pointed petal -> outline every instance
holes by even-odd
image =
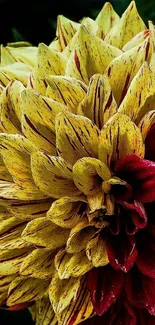
[[[140,157],[144,157],[144,146],[142,137],[141,133],[139,129],[126,115],[119,113],[112,118],[111,118],[109,122],[105,125],[101,132],[99,143],[99,159],[103,162],[110,167],[119,159],[133,153]]]
[[[50,85],[49,89],[47,88],[48,94],[46,91],[46,95],[52,99],[61,103],[67,106],[71,111],[71,112],[76,113],[78,103],[80,103],[85,96],[86,94],[87,88],[85,84],[74,78],[67,77],[61,76],[52,76],[50,75],[46,77],[46,82],[47,80],[49,87]]]
[[[26,89],[26,90],[22,92],[22,109],[23,113],[22,120],[22,130],[24,134],[38,149],[45,150],[51,154],[55,154],[55,118],[57,114],[67,107],[66,106],[56,101],[40,95],[36,94],[30,89]]]
[[[99,160],[94,158],[81,158],[74,164],[73,169],[73,179],[77,187],[81,191],[86,195],[92,195],[99,191],[100,188],[101,190],[102,182],[103,180],[107,180],[109,179],[111,175],[109,170],[107,166]]]
[[[124,53],[118,57],[113,60],[110,64],[107,69],[107,73],[108,77],[112,90],[113,94],[118,105],[119,106],[123,100],[128,90],[132,80],[138,72],[144,62],[149,60],[152,53],[152,47],[149,40],[146,40],[141,44]]]
[[[40,217],[46,217],[46,214],[49,209],[50,209],[52,202],[52,200],[48,200],[46,201],[42,200],[37,201],[29,201],[25,202],[23,201],[17,202],[13,202],[9,205],[8,210],[15,216],[23,220],[39,218]]]
[[[28,278],[23,276],[19,276],[14,280],[13,280],[9,287],[8,297],[7,301],[7,305],[9,306],[24,302],[29,301],[29,302],[34,300],[39,299],[44,295],[48,288],[49,284],[49,280],[43,280],[32,278]]]
[[[134,1],[132,1],[126,10],[123,14],[120,20],[110,31],[105,38],[106,41],[114,46],[119,47],[117,48],[122,48],[133,36],[146,29],[146,27],[144,23],[139,15],[137,11],[136,5]]]
[[[151,34],[150,30],[149,29],[145,29],[147,30],[142,31],[137,34],[126,43],[122,49],[125,52],[132,49],[134,47],[141,44],[142,43],[147,39],[150,38]]]
[[[6,65],[11,64],[15,62],[20,62],[24,63],[29,66],[32,67],[34,66],[36,62],[37,52],[37,47],[27,46],[20,46],[20,43],[19,46],[14,47],[10,45],[5,47],[6,48],[2,47],[1,50],[1,63],[2,65]]]
[[[99,13],[95,21],[98,25],[98,27],[97,36],[103,39],[111,29],[113,27],[118,23],[120,19],[116,12],[114,10],[112,6],[109,2],[106,2],[103,7],[101,11]]]
[[[5,276],[17,273],[19,272],[20,266],[24,258],[25,258],[29,251],[27,248],[22,248],[24,249],[11,249],[13,250],[8,249],[4,249],[0,251],[0,276]]]
[[[146,139],[149,132],[152,126],[154,126],[155,122],[155,110],[153,110],[145,114],[143,118],[141,120],[138,126],[139,127],[142,134],[144,140]],[[147,150],[147,144],[146,146],[146,152]]]
[[[143,111],[143,107],[146,102],[146,101],[150,96],[154,95],[155,84],[155,80],[153,72],[151,71],[147,62],[145,62],[141,67],[133,79],[124,98],[118,110],[118,112],[125,114],[130,117],[132,121],[136,121],[136,120],[141,113],[141,108]],[[145,110],[144,113],[145,115]]]
[[[21,82],[25,86],[27,86],[28,79],[30,74],[31,70],[28,66],[23,63],[15,62],[17,63],[15,63],[5,66],[0,67],[0,82],[1,82],[3,86],[7,86],[8,83],[12,80],[17,80]]]
[[[103,75],[95,74],[96,75],[92,76],[90,80],[87,94],[78,106],[77,110],[78,114],[83,115],[87,117],[91,120],[101,129],[111,116],[113,116],[117,111],[117,105],[113,96],[111,88],[109,81],[107,77]]]
[[[116,272],[116,271],[111,268],[111,266],[104,266],[106,267],[94,268],[88,273],[87,281],[87,285],[88,289],[90,292],[91,300],[94,307],[95,312],[100,316],[106,312],[111,306],[120,296],[122,292],[124,284],[124,276],[123,272],[119,271]]]
[[[84,276],[81,281],[81,285],[79,290],[78,293],[77,297],[75,301],[73,300],[71,303],[62,313],[58,314],[57,315],[59,325],[76,325],[82,322],[93,315],[93,307],[90,299],[90,295],[86,287],[86,280]]]
[[[58,52],[42,43],[40,43],[38,49],[38,59],[37,63],[40,70],[41,69],[44,75],[46,74],[57,75],[64,75],[65,73],[66,60],[65,56],[61,53]]]
[[[107,241],[106,247],[109,261],[112,266],[115,270],[121,270],[124,272],[128,272],[133,266],[137,258],[138,252],[135,239],[133,236],[126,236],[119,238],[119,236],[110,236]],[[123,242],[123,245],[120,244]]]
[[[20,274],[26,276],[43,279],[50,278],[52,277],[55,271],[54,260],[55,253],[53,251],[41,248],[42,249],[35,249],[26,257],[25,258],[21,265],[20,270]]]
[[[85,204],[83,204],[80,200],[80,198],[75,200],[74,198],[68,197],[64,197],[54,201],[51,206],[51,207],[47,213],[47,218],[48,218],[54,223],[59,226],[63,228],[73,228],[80,220],[83,216],[83,214],[85,210]]]
[[[95,240],[95,243],[93,239],[89,241],[86,247],[86,254],[89,260],[90,260],[94,267],[98,267],[107,265],[109,262],[109,260],[107,254],[106,247],[106,243],[102,236],[98,236],[97,239],[98,240]]]
[[[57,19],[57,29],[56,34],[58,38],[61,50],[65,50],[64,49],[68,44],[78,29],[79,29],[80,25],[80,24],[68,19],[62,15],[59,15]]]
[[[79,194],[80,194],[72,179],[72,170],[71,165],[66,162],[63,158],[59,157],[52,156],[39,152],[35,152],[31,157],[31,168],[33,177],[36,184],[40,189],[41,191],[49,196],[58,198],[61,197],[69,195],[75,196]]]
[[[79,158],[91,156],[97,158],[98,148],[98,141],[99,131],[97,127],[87,118],[69,113],[70,112],[64,112],[57,115],[56,120],[56,143],[58,154],[67,161],[71,164],[74,164]]]
[[[16,184],[9,182],[1,181],[0,184],[0,199],[3,205],[8,205],[13,202],[10,201],[13,200],[22,200],[26,201],[33,200],[38,200],[46,198],[46,197],[36,186],[32,186],[28,188],[25,188],[17,184]]]
[[[93,74],[98,73],[103,74],[106,68],[112,60],[112,59],[121,54],[120,50],[110,45],[103,41],[99,38],[88,32],[85,26],[81,26],[80,30],[79,30],[77,39],[75,47],[71,54],[66,66],[66,75],[75,78],[79,79],[88,85],[89,79]]]
[[[13,178],[16,183],[24,187],[28,187],[33,188],[35,187],[31,173],[30,164],[30,153],[32,153],[35,149],[34,145],[25,138],[24,137],[17,134],[18,135],[6,134],[0,134],[0,152],[6,166]]]
[[[36,325],[58,325],[57,318],[54,312],[49,299],[48,297],[44,297],[42,298],[37,300],[35,306],[35,313],[36,319],[35,321]]]
[[[62,246],[65,244],[69,234],[69,231],[61,228],[57,226],[50,221],[43,218],[38,218],[29,222],[25,228],[22,234],[22,238],[26,241],[33,244],[37,246],[41,246],[53,250]]]
[[[58,252],[55,257],[55,266],[58,273],[59,278],[62,279],[68,279],[70,276],[75,277],[79,277],[83,275],[92,269],[93,265],[92,264],[88,259],[84,251],[82,252],[71,254],[66,253],[64,250],[62,250]]]
[[[55,313],[61,313],[66,307],[70,305],[71,302],[76,300],[80,286],[80,279],[72,278],[72,277],[66,280],[60,280],[57,274],[57,273],[53,276],[49,289],[49,297],[53,308]]]

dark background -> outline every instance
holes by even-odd
[[[49,44],[55,36],[56,18],[58,14],[62,14],[73,20],[79,21],[78,20],[85,16],[90,16],[91,18],[95,18],[97,14],[104,4],[105,0],[60,0],[45,0],[41,1],[33,0],[27,0],[23,1],[15,0],[0,0],[0,43],[5,44],[8,42],[25,40],[29,41],[36,46],[40,41]],[[10,312],[11,311],[0,310],[0,325],[32,325],[31,317],[28,311]],[[155,24],[155,0],[137,0],[136,3],[140,14],[145,22],[152,20]],[[129,0],[112,0],[111,2],[117,13],[121,15],[131,1]]]

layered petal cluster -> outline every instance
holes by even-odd
[[[80,23],[76,23],[62,16],[58,16],[56,38],[49,46],[44,44],[34,47],[27,43],[13,43],[1,48],[0,83],[0,302],[1,306],[6,304],[10,310],[22,309],[29,306],[37,325],[75,325],[83,322],[87,325],[101,324],[112,325],[155,325],[155,220],[154,216],[155,198],[155,27],[151,21],[147,28],[138,13],[133,0],[120,18],[109,3],[106,3],[96,19],[84,18]]]

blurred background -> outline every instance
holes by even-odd
[[[9,42],[25,40],[30,42],[36,46],[40,41],[48,44],[54,39],[57,15],[62,14],[73,20],[79,21],[83,16],[88,16],[92,18],[95,18],[105,2],[104,0],[80,0],[76,1],[72,0],[44,0],[40,1],[36,0],[28,0],[24,1],[18,0],[0,0],[0,43],[5,44]],[[6,310],[0,310],[0,325],[33,325],[31,317],[28,311],[11,312]],[[155,0],[137,0],[136,2],[139,13],[145,22],[152,20],[155,24]],[[120,16],[131,1],[129,0],[110,0],[111,4]]]

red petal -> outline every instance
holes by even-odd
[[[145,207],[147,212],[148,218],[148,227],[147,227],[149,232],[155,237],[155,218],[154,214],[155,208],[155,202],[152,202],[145,205]]]
[[[137,260],[137,265],[141,272],[155,279],[155,241],[154,239],[150,234],[149,237],[147,236],[144,237],[140,248]]]
[[[134,222],[135,226],[141,229],[141,228],[145,228],[147,224],[147,217],[145,209],[142,203],[141,203],[137,201],[135,199],[133,203],[129,203],[124,201],[118,201],[119,204],[125,208],[123,209],[131,210],[132,212],[132,221]]]
[[[146,137],[145,142],[145,158],[147,159],[155,162],[155,140],[154,142],[155,136],[155,122],[151,127]]]
[[[33,302],[26,302],[22,303],[15,305],[7,307],[6,306],[6,310],[13,311],[17,311],[26,309],[35,303]]]
[[[151,161],[139,158],[138,156],[133,155],[129,155],[123,158],[122,158],[116,163],[115,167],[115,171],[118,176],[125,180],[132,186],[133,190],[133,195],[136,200],[143,202],[151,202],[155,200],[155,163]]]
[[[135,262],[137,257],[138,252],[136,246],[135,238],[133,236],[129,236],[125,235],[127,236],[110,236],[107,241],[107,252],[109,260],[110,263],[115,270],[121,270],[125,272],[127,272],[131,269]]]
[[[95,312],[99,315],[101,315],[105,313],[121,295],[124,285],[124,276],[123,272],[114,270],[109,265],[105,267],[93,268],[88,274],[87,283],[88,289],[90,292],[92,303],[94,307]]]
[[[125,287],[127,298],[130,304],[134,306],[139,308],[143,308],[147,309],[150,314],[155,315],[155,279],[153,279],[139,272],[137,268],[133,268],[126,276]]]

